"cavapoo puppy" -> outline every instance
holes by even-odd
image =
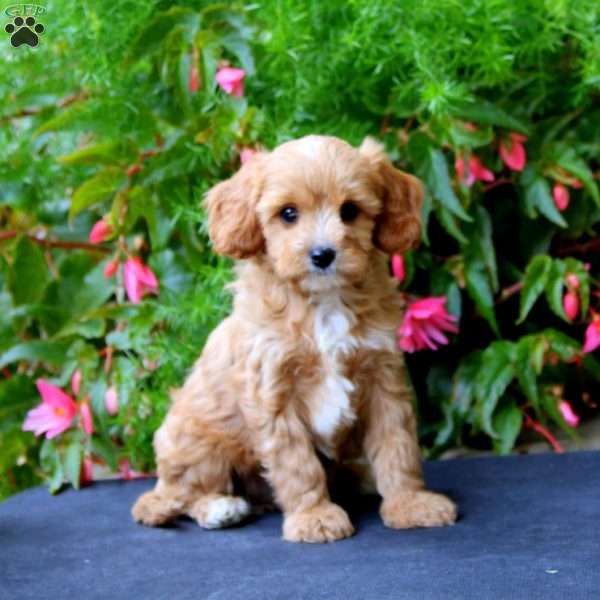
[[[234,480],[266,479],[284,516],[283,538],[299,542],[327,542],[351,536],[354,530],[346,512],[330,500],[323,459],[345,465],[363,459],[363,476],[370,477],[382,499],[380,512],[385,525],[394,528],[439,526],[454,523],[457,509],[447,497],[424,490],[414,414],[402,353],[398,351],[395,337],[404,309],[388,269],[388,256],[412,248],[419,241],[422,189],[418,179],[394,168],[379,144],[367,138],[358,150],[334,137],[308,136],[253,157],[230,179],[213,187],[206,197],[210,237],[216,252],[239,260],[236,266],[233,313],[213,332],[184,386],[173,394],[173,405],[154,439],[159,477],[155,489],[142,495],[132,509],[135,520],[148,525],[159,525],[186,514],[208,529],[230,526],[242,520],[252,511],[246,498],[234,494]]]

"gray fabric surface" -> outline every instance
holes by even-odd
[[[33,489],[0,503],[0,599],[18,600],[58,598],[117,600],[124,599],[296,600],[477,599],[600,599],[600,453],[585,453],[501,458],[463,459],[426,464],[426,477],[431,488],[448,493],[460,506],[460,520],[454,527],[432,530],[392,531],[381,526],[374,499],[351,509],[358,533],[351,539],[323,546],[289,544],[280,540],[281,514],[268,514],[240,528],[206,532],[187,519],[170,528],[150,529],[132,523],[129,512],[134,499],[154,482],[148,481],[101,483],[78,492],[68,491],[53,498],[42,488]]]

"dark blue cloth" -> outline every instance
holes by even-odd
[[[358,530],[354,538],[328,545],[300,545],[281,541],[281,514],[262,515],[243,527],[219,531],[203,531],[190,520],[182,520],[170,528],[151,529],[132,523],[129,508],[140,493],[153,485],[152,481],[101,483],[77,492],[71,490],[52,498],[42,487],[27,491],[0,504],[0,599],[18,600],[60,598],[79,600],[192,600],[305,600],[494,599],[561,600],[600,599],[600,452],[583,452],[570,454],[461,459],[426,464],[426,477],[430,488],[448,493],[460,506],[460,521],[451,528],[396,531],[385,528],[379,520],[374,499],[351,511]]]

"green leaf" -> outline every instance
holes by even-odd
[[[498,402],[515,376],[513,363],[514,357],[514,347],[512,343],[505,341],[493,342],[483,353],[481,368],[477,375],[475,392],[476,390],[478,424],[484,432],[494,438],[499,437],[493,427],[492,418]]]
[[[408,145],[408,152],[418,174],[426,184],[435,200],[455,216],[464,221],[472,221],[470,217],[461,204],[452,187],[448,170],[446,159],[442,151],[434,147],[429,139],[422,132],[412,135]]]
[[[5,424],[11,420],[18,419],[20,422],[24,416],[26,411],[32,407],[38,400],[38,395],[33,380],[28,376],[16,374],[9,379],[0,380],[0,432]]]
[[[522,413],[513,398],[504,402],[494,415],[493,420],[493,428],[499,436],[493,440],[494,447],[497,453],[504,455],[509,454],[514,446],[517,437],[521,429],[523,418]]]
[[[536,335],[522,337],[517,343],[515,350],[515,373],[520,386],[525,396],[533,405],[537,412],[539,409],[539,393],[537,377],[541,372],[543,365],[543,358],[547,344],[543,337]]]
[[[198,26],[200,22],[200,15],[188,8],[178,7],[173,7],[168,10],[157,15],[150,22],[138,35],[132,42],[126,55],[125,64],[128,65],[144,57],[157,51],[174,28],[183,25],[187,26],[195,30]]]
[[[444,229],[454,238],[459,242],[465,245],[468,241],[460,229],[459,224],[455,216],[443,206],[438,203],[434,208],[436,217]]]
[[[38,302],[42,297],[50,277],[49,271],[42,251],[37,245],[24,235],[17,242],[14,252],[14,261],[8,276],[8,285],[15,305],[29,304]]]
[[[567,228],[567,224],[555,204],[550,189],[549,182],[544,178],[534,173],[533,167],[528,166],[523,173],[522,180],[525,190],[525,205],[527,214],[531,217],[535,217],[538,211],[546,217],[551,222],[563,228]]]
[[[577,341],[558,330],[549,328],[544,330],[542,334],[549,344],[551,351],[557,355],[561,361],[568,362],[578,355],[581,349],[581,343]]]
[[[64,471],[63,466],[58,449],[53,440],[45,439],[40,450],[40,463],[43,470],[49,477],[48,483],[49,489],[52,494],[56,493],[62,488],[64,481]]]
[[[546,255],[537,255],[529,263],[526,270],[523,282],[523,286],[520,296],[520,313],[517,323],[522,323],[529,313],[535,302],[543,291],[546,285],[552,265],[552,259]]]
[[[491,220],[487,211],[482,205],[476,205],[473,210],[473,221],[464,225],[463,230],[469,242],[460,247],[467,263],[473,260],[481,262],[485,265],[490,287],[494,293],[498,290],[498,279],[496,258],[492,236],[492,227]]]
[[[522,121],[507,113],[496,104],[478,98],[473,101],[466,101],[456,105],[452,109],[453,114],[463,119],[477,123],[499,126],[511,130],[528,135],[530,130],[527,125]]]
[[[113,165],[122,162],[128,162],[136,156],[136,146],[129,140],[123,141],[119,141],[99,143],[56,158],[62,164],[68,166],[84,164],[104,164]]]
[[[593,173],[584,160],[577,156],[576,152],[573,148],[562,143],[558,143],[553,145],[548,153],[550,159],[581,181],[581,182],[592,197],[596,205],[600,206],[600,197]]]
[[[552,263],[551,269],[548,275],[547,283],[545,285],[545,293],[547,301],[552,311],[560,318],[569,323],[569,320],[564,312],[563,303],[563,291],[564,287],[566,270],[564,262],[556,258]]]
[[[105,201],[118,191],[119,187],[126,181],[126,176],[122,169],[115,167],[107,167],[82,184],[74,193],[71,202],[71,207],[69,213],[69,218],[71,219],[84,209],[94,204]]]
[[[70,341],[58,341],[32,340],[14,346],[0,356],[0,368],[12,363],[23,360],[30,362],[44,362],[56,365],[61,364],[70,345]]]
[[[487,321],[496,335],[500,336],[500,333],[494,310],[494,305],[493,292],[485,263],[478,257],[470,256],[465,258],[465,273],[466,287],[469,294],[475,303],[479,312]]]
[[[80,485],[80,477],[82,458],[82,448],[81,441],[76,438],[69,445],[66,450],[64,460],[64,472],[68,480],[75,489],[79,489]]]
[[[95,436],[91,439],[93,452],[105,461],[111,470],[116,471],[118,464],[116,448],[110,438],[102,438]]]

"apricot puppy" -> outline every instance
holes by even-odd
[[[216,252],[237,259],[233,312],[212,334],[183,387],[173,394],[173,405],[154,439],[159,478],[155,489],[141,496],[132,509],[135,520],[148,525],[160,525],[181,515],[189,515],[203,528],[220,528],[240,522],[252,511],[247,499],[234,495],[233,479],[264,478],[273,490],[275,501],[284,513],[283,538],[299,542],[327,542],[351,536],[354,529],[345,511],[330,500],[321,454],[342,465],[363,459],[382,499],[381,515],[386,526],[397,528],[440,526],[455,522],[456,506],[444,496],[424,490],[415,422],[403,357],[396,347],[395,334],[404,308],[388,272],[387,255],[404,252],[419,242],[422,187],[416,178],[394,168],[379,145],[369,138],[357,149],[334,137],[308,136],[253,157],[232,178],[215,186],[206,196],[210,235]]]

